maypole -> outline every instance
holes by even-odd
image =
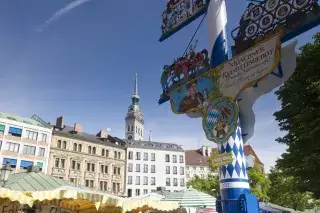
[[[228,52],[226,4],[224,0],[169,0],[166,9],[162,16],[162,34],[160,41],[164,40],[178,31],[200,16],[205,14],[208,21],[208,29],[209,49],[204,49],[196,52],[196,45],[188,45],[187,51],[181,56],[174,60],[172,64],[164,66],[161,81],[163,92],[159,101],[159,105],[170,100],[172,111],[177,114],[185,114],[191,118],[202,118],[203,129],[208,140],[217,143],[219,154],[212,162],[214,167],[219,167],[220,187],[220,194],[217,198],[217,211],[225,213],[246,212],[259,212],[259,206],[257,198],[250,192],[243,145],[253,134],[255,120],[252,105],[260,96],[269,92],[286,81],[295,70],[295,55],[294,50],[296,43],[291,44],[281,49],[281,43],[290,39],[316,26],[320,23],[319,5],[313,0],[266,0],[262,2],[250,3],[240,20],[240,26],[232,32],[235,43],[232,49],[234,57],[228,60]],[[193,39],[200,26],[198,26]],[[241,115],[239,120],[239,110]]]

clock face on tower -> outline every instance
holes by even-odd
[[[132,135],[129,135],[128,138],[128,140],[132,140],[133,139]]]

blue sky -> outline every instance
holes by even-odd
[[[135,73],[138,73],[139,83],[139,93],[145,120],[145,133],[152,129],[152,139],[156,141],[172,142],[184,145],[185,149],[195,148],[203,144],[215,145],[206,141],[201,125],[201,119],[191,119],[183,115],[173,115],[168,103],[160,106],[157,103],[161,89],[159,81],[163,65],[171,62],[173,58],[183,53],[200,20],[200,18],[162,43],[157,42],[160,36],[161,14],[165,6],[163,0],[127,0],[121,1],[99,0],[54,0],[48,1],[38,0],[18,1],[9,0],[0,2],[0,49],[1,91],[0,111],[9,112],[24,116],[38,115],[54,123],[56,116],[65,115],[65,124],[82,123],[86,132],[95,133],[104,128],[110,127],[114,136],[124,137],[124,117],[131,100]],[[268,169],[286,148],[273,141],[281,135],[272,116],[273,112],[281,107],[274,94],[268,94],[259,100],[254,107],[257,117],[256,133],[250,142]],[[239,19],[247,4],[245,0],[227,0],[229,30],[236,28]],[[198,32],[199,48],[208,47],[206,20]],[[316,28],[298,37],[300,45],[306,43],[319,28]]]

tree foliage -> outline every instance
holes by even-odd
[[[288,176],[296,177],[294,181],[298,181],[296,186],[302,191],[310,191],[315,193],[318,198],[320,197],[320,180],[319,176],[320,166],[320,32],[314,36],[314,42],[306,44],[300,48],[301,52],[297,56],[297,65],[296,70],[290,79],[284,85],[280,87],[276,94],[281,102],[281,109],[273,114],[279,123],[280,130],[288,132],[285,136],[277,139],[279,143],[287,144],[288,148],[286,153],[282,154],[282,158],[277,161],[277,166]]]
[[[268,195],[268,191],[270,186],[270,182],[263,172],[260,169],[256,164],[254,167],[248,170],[248,176],[250,185],[250,189],[253,194],[257,196],[259,200],[268,201],[269,199]]]
[[[208,194],[213,196],[217,196],[219,193],[219,177],[217,176],[209,176],[206,178],[201,178],[197,176],[196,176],[189,181],[188,181],[187,185],[192,187],[197,190]]]
[[[305,209],[309,209],[314,208],[314,204],[317,203],[311,201],[315,201],[313,197],[314,196],[312,192],[303,192],[299,191],[298,187],[299,181],[293,177],[289,177],[285,176],[282,172],[277,169],[273,168],[268,176],[271,184],[268,193],[269,199],[270,197],[270,202],[281,206],[291,208],[295,210],[304,211]]]

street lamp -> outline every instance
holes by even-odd
[[[9,162],[7,162],[0,170],[0,181],[2,182],[2,186],[6,185],[5,184],[8,180],[9,176],[12,171],[11,167]]]

